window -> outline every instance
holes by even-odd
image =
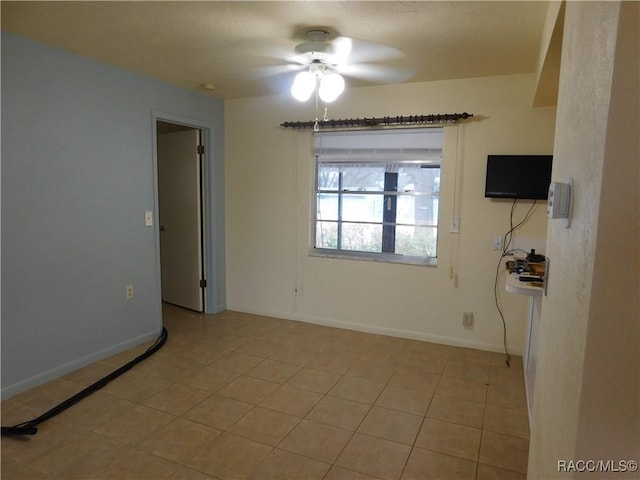
[[[410,263],[434,263],[437,253],[438,212],[440,187],[440,169],[442,153],[442,128],[358,131],[317,133],[315,137],[316,168],[315,217],[315,252],[320,253]]]

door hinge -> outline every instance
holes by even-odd
[[[207,283],[206,279],[202,279],[201,281],[200,279],[200,288],[205,288],[207,287]]]
[[[205,153],[204,148],[204,146],[203,145],[199,145],[198,147],[197,145],[197,153],[199,154],[203,154]]]

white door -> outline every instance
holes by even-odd
[[[158,133],[157,138],[159,209],[162,297],[163,301],[200,312],[204,311],[203,298],[203,290],[201,286],[202,271],[201,178],[200,156],[197,149],[200,144],[200,131],[195,129],[168,133]]]

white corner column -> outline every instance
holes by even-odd
[[[529,421],[531,424],[534,393],[538,345],[538,335],[541,312],[541,307],[543,288],[529,283],[520,281],[518,273],[511,273],[507,275],[505,286],[505,290],[510,293],[529,296],[530,298],[529,312],[526,331],[525,343],[523,351],[523,363],[525,379],[525,384]]]

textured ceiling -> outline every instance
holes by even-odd
[[[506,1],[489,2],[435,1],[408,2],[360,1],[293,1],[133,2],[128,1],[110,2],[27,2],[1,1],[2,29],[100,61],[190,89],[202,89],[203,84],[214,85],[213,96],[227,99],[288,92],[294,73],[287,65],[296,44],[304,41],[304,32],[311,27],[322,27],[333,34],[389,45],[401,50],[404,56],[374,64],[416,72],[408,81],[413,82],[535,72],[548,2]],[[346,78],[349,86],[373,85],[381,82]]]

